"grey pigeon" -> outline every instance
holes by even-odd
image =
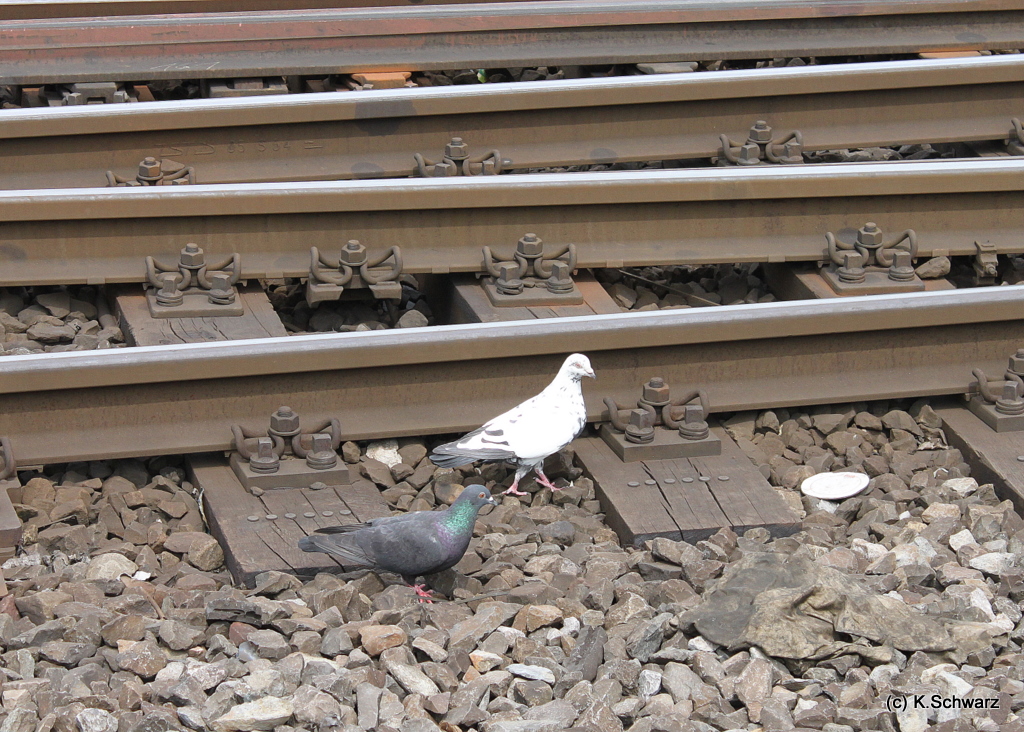
[[[544,460],[569,444],[580,434],[586,423],[586,410],[582,394],[581,379],[585,376],[596,378],[588,358],[581,354],[572,354],[566,359],[555,378],[543,391],[508,411],[492,419],[481,427],[458,440],[435,448],[430,458],[440,467],[458,467],[479,460],[511,462],[517,466],[513,483],[505,494],[526,495],[517,490],[519,482],[531,469],[536,471],[539,484],[554,490],[558,490],[542,472]]]
[[[422,584],[415,584],[416,577],[440,572],[453,566],[461,560],[468,547],[479,510],[486,505],[499,505],[483,485],[468,485],[450,507],[436,511],[420,511],[373,519],[364,523],[318,529],[316,534],[302,538],[297,545],[306,552],[324,552],[339,558],[344,566],[380,569],[395,573],[421,597],[431,597]]]

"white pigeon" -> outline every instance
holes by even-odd
[[[542,472],[544,460],[566,446],[578,436],[586,424],[586,411],[581,388],[582,376],[596,378],[588,358],[581,354],[572,354],[564,362],[555,378],[542,392],[495,418],[456,441],[439,446],[431,453],[431,460],[440,467],[458,467],[479,460],[511,462],[516,465],[515,479],[505,494],[526,495],[517,489],[519,482],[531,469],[535,470],[540,484],[553,490],[558,490]]]

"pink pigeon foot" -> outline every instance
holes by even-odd
[[[523,496],[528,493],[517,490],[518,486],[518,479],[516,479],[510,487],[510,488],[503,493],[503,495],[510,495]]]
[[[419,584],[417,585],[409,585],[420,599],[421,603],[425,602],[431,604],[433,604],[432,596],[430,592],[425,590],[425,584]]]
[[[556,486],[542,473],[538,471],[537,474],[537,482],[543,486],[549,488],[553,491],[557,491],[562,490]]]

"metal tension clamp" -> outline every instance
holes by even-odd
[[[135,103],[139,100],[126,89],[122,88],[115,82],[80,82],[69,84],[44,85],[41,91],[41,95],[49,107],[70,106],[76,106],[92,104],[108,104]]]
[[[516,251],[509,260],[499,260],[492,253],[489,247],[483,247],[483,266],[490,277],[484,277],[483,286],[493,306],[550,306],[583,304],[584,298],[571,277],[577,263],[575,244],[568,244],[552,254],[545,252],[543,242],[536,234],[528,233],[518,241]]]
[[[710,412],[707,394],[702,390],[694,390],[677,399],[671,399],[670,388],[662,378],[654,377],[643,388],[635,408],[618,404],[611,398],[605,398],[604,403],[608,410],[608,422],[601,425],[600,435],[623,462],[721,455],[721,440],[711,432],[707,419]]]
[[[996,246],[990,242],[984,242],[974,241],[977,251],[972,262],[973,268],[973,285],[979,286],[995,285],[998,274],[998,254]]]
[[[234,317],[244,315],[244,309],[234,286],[240,279],[240,254],[234,253],[219,265],[207,265],[204,250],[194,243],[188,243],[180,252],[179,262],[173,267],[167,267],[157,262],[152,256],[146,257],[147,281],[151,288],[147,289],[147,298],[151,315],[155,318]]]
[[[858,230],[854,242],[841,241],[831,232],[826,233],[828,265],[821,270],[821,275],[838,295],[884,294],[925,290],[925,284],[916,274],[912,260],[917,255],[917,237],[915,232],[909,229],[903,232],[893,241],[885,244],[882,230],[874,222],[868,222]]]
[[[1024,375],[1024,349],[1019,349],[1009,360],[1009,365],[1002,380],[990,380],[981,369],[974,369],[972,373],[977,382],[977,392],[970,400],[968,404],[969,409],[997,433],[1019,431],[1024,429]]]
[[[1007,152],[1011,155],[1024,155],[1024,128],[1019,118],[1011,118],[1011,127],[1006,144]]]
[[[110,171],[106,171],[107,187],[118,187],[163,186],[174,185],[196,184],[194,167],[188,167],[171,160],[162,160],[152,157],[147,157],[139,163],[137,174],[134,179],[124,178]]]
[[[249,430],[238,425],[232,426],[234,452],[230,458],[230,464],[237,478],[247,490],[259,489],[263,490],[310,487],[317,483],[328,485],[346,485],[350,483],[349,469],[339,458],[337,450],[341,443],[341,430],[339,421],[333,418],[312,429],[302,430],[299,415],[287,406],[281,406],[270,418],[269,427],[263,432]]]
[[[763,120],[759,120],[750,128],[746,142],[738,143],[731,140],[724,134],[720,135],[721,146],[719,150],[718,165],[724,167],[732,165],[743,166],[759,165],[768,162],[779,164],[800,164],[804,162],[803,155],[802,134],[797,130],[780,139],[773,139],[773,129]]]
[[[321,253],[317,247],[312,247],[310,251],[311,264],[307,281],[306,300],[311,305],[323,301],[338,300],[346,288],[353,289],[368,288],[375,299],[401,299],[402,289],[399,280],[404,265],[400,248],[396,246],[390,248],[382,255],[374,259],[369,259],[366,247],[356,240],[350,240],[342,249],[337,259],[332,259]]]
[[[504,160],[498,150],[491,150],[482,156],[470,157],[468,146],[461,137],[453,137],[445,147],[441,160],[436,162],[430,160],[418,153],[413,154],[416,164],[415,173],[421,177],[479,176],[484,175],[497,175],[503,172],[510,161]]]
[[[6,482],[12,479],[16,479],[16,470],[17,466],[16,461],[13,455],[13,450],[9,438],[0,435],[0,455],[2,455],[2,468],[0,468],[0,489],[4,488]]]

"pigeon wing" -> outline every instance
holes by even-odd
[[[544,393],[525,403],[518,408],[494,420],[495,423],[505,417],[500,427],[505,448],[514,454],[517,459],[529,462],[540,460],[556,452],[569,443],[578,435],[585,421],[585,414],[580,414],[571,400],[564,400],[554,395]]]
[[[443,539],[439,527],[445,511],[412,513],[376,519],[359,526],[331,527],[327,529],[342,528],[346,531],[310,535],[300,540],[299,547],[306,551],[322,551],[338,557],[344,565],[377,568],[408,576],[429,574],[454,565],[465,551],[458,552],[458,545]]]

